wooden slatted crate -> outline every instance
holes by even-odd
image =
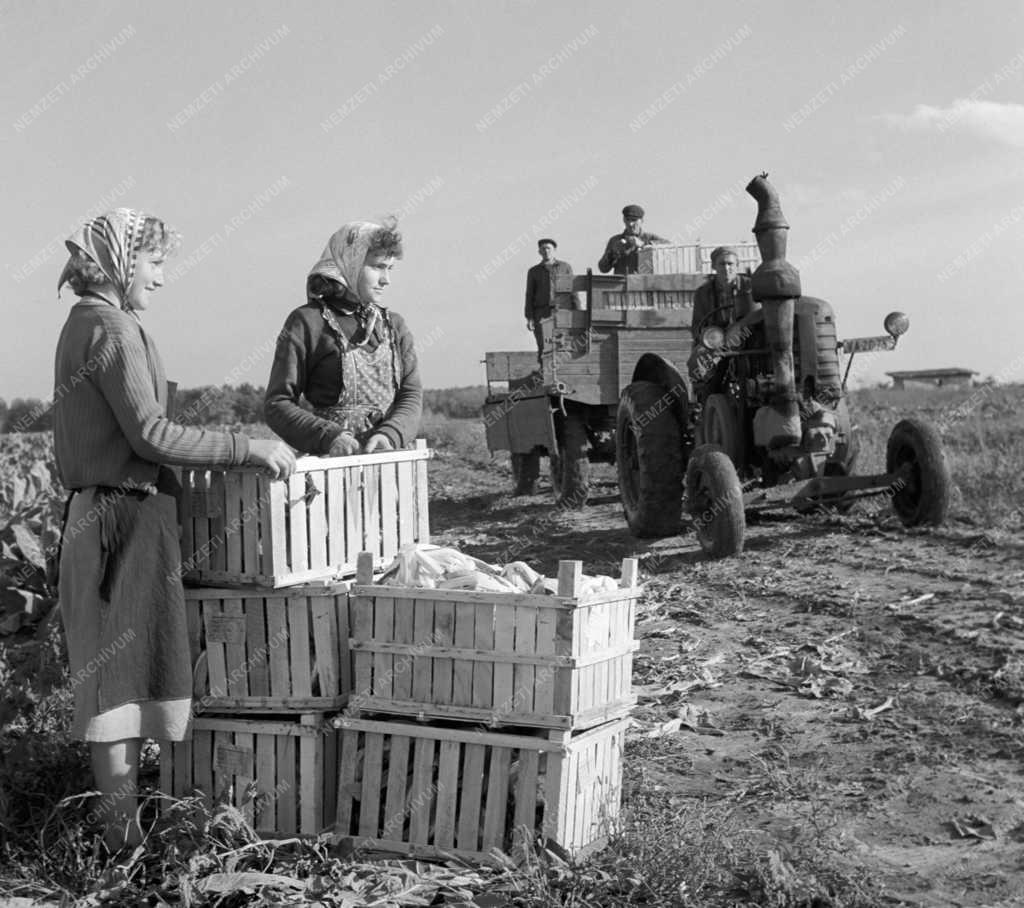
[[[557,596],[392,587],[371,584],[372,557],[362,557],[350,598],[351,655],[354,674],[350,712],[376,712],[499,724],[559,728],[585,728],[626,714],[635,702],[631,689],[632,655],[638,644],[632,639],[638,595],[636,559],[625,559],[619,590],[580,600],[581,562],[561,561]]]
[[[328,585],[306,585],[275,590],[268,589],[186,588],[185,597],[194,667],[194,698],[203,711],[274,711],[305,712],[340,708],[347,702],[350,683],[348,612],[348,582]]]
[[[273,835],[316,835],[333,826],[336,803],[338,733],[320,713],[306,715],[294,720],[247,720],[203,717],[194,719],[191,740],[161,744],[160,785],[163,792],[179,798],[201,794],[208,803],[229,803],[240,809],[257,832]]]
[[[664,244],[650,246],[640,250],[638,256],[638,272],[644,274],[713,273],[710,259],[711,253],[718,245],[727,245],[736,252],[741,271],[754,270],[761,264],[760,252],[756,242],[747,241],[733,244]]]
[[[603,845],[618,816],[621,796],[622,752],[626,720],[617,720],[575,735],[566,731],[507,734],[412,723],[341,718],[336,721],[341,730],[336,837],[359,849],[431,857],[449,854],[486,861],[492,848],[510,849],[514,829],[524,826],[578,856]]]
[[[429,541],[426,461],[432,456],[424,440],[418,440],[415,449],[345,457],[305,457],[298,459],[296,470],[288,480],[271,480],[251,466],[224,470],[182,470],[182,572],[187,583],[210,585],[242,584],[280,587],[354,574],[358,552],[371,551],[378,566],[390,562],[402,544]]]

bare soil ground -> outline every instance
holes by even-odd
[[[705,559],[691,533],[649,543],[628,535],[610,468],[598,468],[597,498],[583,511],[559,511],[545,483],[532,498],[513,498],[507,464],[442,455],[431,467],[433,540],[497,563],[520,559],[550,575],[560,559],[582,559],[587,572],[617,575],[623,556],[639,556],[646,590],[638,613],[634,683],[640,699],[628,745],[626,807],[642,793],[657,792],[690,816],[708,817],[707,836],[716,822],[755,838],[780,891],[812,848],[876,893],[856,904],[931,906],[1024,906],[1024,537],[1012,531],[983,531],[964,519],[940,529],[906,531],[882,505],[862,505],[847,516],[766,517],[749,527],[744,556],[715,562]],[[701,835],[699,824],[680,829],[680,835]],[[805,904],[854,904],[838,898]]]

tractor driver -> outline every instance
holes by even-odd
[[[655,234],[643,231],[644,210],[640,205],[630,204],[622,209],[624,228],[623,232],[608,239],[605,251],[599,262],[598,267],[602,274],[613,270],[618,275],[634,274],[638,272],[639,260],[638,251],[643,247],[655,244],[666,244],[670,241]]]
[[[726,330],[726,347],[738,346],[743,339],[734,324],[737,320],[750,313],[755,307],[752,296],[750,277],[739,273],[739,257],[733,248],[721,246],[714,249],[711,255],[711,263],[715,273],[695,292],[691,329],[693,337],[693,344],[688,366],[690,377],[695,381],[703,380],[714,364],[714,359],[699,344],[698,332],[714,324]]]

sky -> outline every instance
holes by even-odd
[[[788,257],[801,271],[804,292],[832,303],[841,337],[879,334],[887,311],[908,312],[912,326],[895,351],[868,360],[856,373],[861,382],[880,380],[885,371],[960,366],[1006,381],[1024,381],[1024,4],[1011,0],[973,4],[866,0],[858,3],[650,2],[314,2],[35,3],[0,0],[0,40],[5,75],[0,107],[0,156],[7,220],[0,241],[3,324],[0,397],[50,397],[55,342],[74,296],[54,286],[66,258],[63,241],[83,219],[112,207],[135,206],[164,219],[183,234],[182,248],[166,265],[167,281],[142,319],[180,385],[266,383],[276,332],[304,298],[305,278],[331,233],[347,221],[398,214],[406,248],[383,302],[405,317],[418,342],[423,381],[428,388],[482,384],[484,351],[531,348],[522,309],[526,270],[537,261],[536,239],[549,235],[578,274],[594,267],[629,202],[646,208],[645,228],[680,242],[749,242],[757,207],[742,188],[757,173],[768,172],[790,225]]]

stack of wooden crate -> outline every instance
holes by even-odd
[[[581,562],[561,561],[557,596],[392,587],[372,584],[372,556],[362,558],[350,598],[353,687],[349,707],[336,722],[341,734],[336,835],[366,849],[426,856],[452,853],[481,860],[494,848],[509,849],[516,828],[524,826],[578,855],[601,844],[617,815],[621,790],[621,759],[626,716],[632,706],[631,675],[637,584],[637,561],[625,560],[618,590],[582,597]]]
[[[251,468],[182,471],[182,565],[186,594],[196,710],[191,739],[162,749],[161,788],[179,798],[197,792],[209,799],[234,803],[259,832],[270,834],[318,834],[334,822],[339,735],[327,718],[347,704],[350,687],[348,592],[360,552],[371,570],[392,560],[401,545],[429,541],[426,463],[431,454],[422,440],[412,450],[339,458],[302,457],[289,480],[273,481]]]

